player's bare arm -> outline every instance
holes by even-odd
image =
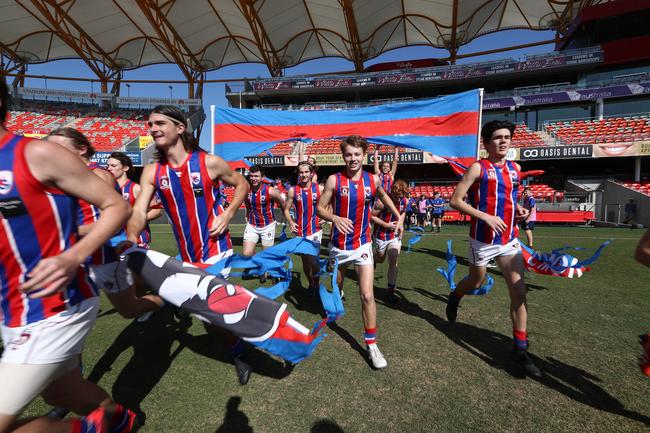
[[[206,164],[210,178],[214,180],[220,179],[227,184],[235,187],[234,195],[230,205],[224,212],[214,219],[214,223],[210,229],[210,236],[216,236],[222,234],[227,228],[230,221],[245,199],[250,189],[250,185],[240,173],[232,170],[226,161],[219,157],[214,155],[208,155],[206,159]]]
[[[394,150],[394,157],[391,165],[391,169],[390,173],[392,178],[394,179],[396,174],[399,156],[399,148],[396,146]]]
[[[450,201],[451,207],[463,213],[484,221],[497,233],[501,233],[507,229],[506,225],[500,217],[489,215],[471,206],[463,200],[472,185],[476,182],[480,175],[481,171],[480,164],[475,161],[469,168],[461,180],[457,185]]]
[[[98,176],[92,173],[77,156],[54,143],[39,141],[32,141],[25,147],[25,154],[30,170],[37,180],[48,186],[57,188],[69,195],[85,200],[100,209],[101,214],[92,231],[82,238],[69,249],[57,256],[41,260],[28,275],[29,279],[19,288],[25,292],[31,292],[43,288],[30,296],[35,298],[49,295],[65,287],[76,272],[81,263],[122,227],[129,215],[129,207],[119,194]],[[56,160],[58,164],[52,164],[51,160]]]
[[[343,218],[333,214],[328,207],[333,196],[336,185],[336,177],[332,175],[329,176],[317,205],[318,216],[324,220],[332,222],[339,231],[345,234],[353,233],[353,224],[351,220],[347,218]]]
[[[143,170],[140,180],[140,190],[133,206],[131,217],[127,224],[127,239],[137,244],[139,235],[145,228],[150,204],[154,197],[155,191],[154,181],[156,164],[148,164]]]
[[[389,210],[398,221],[400,221],[401,215],[388,194],[384,190],[381,186],[381,182],[379,179],[378,175],[374,175],[373,180],[376,186],[376,195],[384,206]],[[403,221],[397,224],[396,229],[397,236],[401,237],[403,230]]]
[[[294,189],[293,187],[288,190],[287,195],[287,199],[284,205],[283,209],[283,213],[286,221],[287,221],[290,228],[292,232],[297,233],[298,231],[298,227],[296,223],[291,216],[290,210],[293,204]]]

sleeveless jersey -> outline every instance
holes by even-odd
[[[183,164],[177,168],[171,166],[167,163],[156,163],[154,185],[164,208],[172,223],[173,230],[182,260],[186,262],[201,263],[218,254],[233,249],[228,230],[216,237],[211,237],[209,231],[216,217],[224,212],[220,190],[220,181],[214,181],[210,178],[205,161],[207,153],[199,151],[191,153]]]
[[[78,201],[59,190],[43,185],[31,174],[24,155],[25,146],[29,139],[8,133],[0,143],[0,309],[4,325],[11,327],[19,327],[45,319],[98,294],[87,274],[86,268],[81,265],[66,289],[40,299],[31,299],[17,289],[41,259],[56,256],[68,249],[75,243],[77,232],[77,220]]]
[[[295,208],[296,214],[295,220],[298,226],[298,231],[297,235],[303,237],[312,235],[320,230],[319,221],[317,214],[317,203],[320,197],[320,190],[318,184],[312,182],[310,187],[306,189],[297,184],[294,188],[293,204]]]
[[[498,216],[507,224],[507,229],[500,234],[496,234],[484,221],[472,217],[470,231],[471,238],[487,244],[506,244],[518,236],[518,229],[515,223],[516,209],[520,176],[519,171],[513,162],[507,161],[502,165],[493,164],[487,158],[478,161],[481,167],[480,177],[470,188],[468,195],[470,204],[477,209],[490,215]]]
[[[120,187],[122,197],[133,207],[135,202],[136,198],[134,190],[137,183],[133,182],[132,180],[128,179],[124,185]],[[151,233],[150,228],[148,222],[147,222],[144,230],[140,234],[138,240],[139,246],[143,246],[148,248],[151,242]],[[126,233],[126,228],[124,230]]]
[[[261,228],[265,227],[274,222],[272,199],[270,195],[270,186],[262,182],[256,192],[249,191],[245,200],[247,222],[254,227]]]
[[[331,202],[334,214],[351,220],[353,224],[353,233],[347,235],[339,231],[334,224],[332,227],[331,240],[333,246],[341,250],[354,250],[367,243],[371,242],[370,224],[376,189],[373,176],[363,170],[359,181],[353,181],[343,173],[337,173],[335,190]]]
[[[98,220],[100,215],[100,210],[93,205],[83,200],[79,199],[79,209],[77,217],[77,222],[79,226],[84,225],[91,224]],[[87,263],[92,264],[104,264],[116,261],[117,259],[114,249],[111,245],[110,241],[108,241],[97,250],[88,258]],[[107,170],[96,162],[91,161],[87,165],[88,169],[92,171],[97,170]],[[114,187],[118,193],[121,189],[115,180]]]
[[[392,176],[391,173],[387,173],[380,172],[379,177],[381,184],[382,189],[388,194],[390,194],[392,186],[394,181]]]
[[[394,230],[388,230],[375,223],[374,230],[374,238],[385,241],[391,240],[396,238],[396,234]],[[381,220],[388,223],[393,222],[397,222],[398,220],[388,209],[384,207],[380,212],[378,216]],[[407,199],[403,197],[399,201],[396,206],[400,214],[406,213],[407,203]]]

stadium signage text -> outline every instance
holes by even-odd
[[[422,164],[424,161],[423,152],[402,152],[398,154],[398,162],[408,164]],[[394,154],[390,153],[386,153],[384,154],[380,153],[378,158],[379,162],[392,162],[394,158]],[[368,164],[374,164],[374,154],[368,154]]]
[[[103,166],[106,166],[111,152],[96,152],[91,159],[91,161],[95,162]],[[125,152],[128,157],[133,161],[134,166],[143,166],[142,160],[142,156],[140,152]]]
[[[28,88],[18,88],[18,93],[22,96],[48,97],[59,98],[76,98],[81,99],[104,100],[111,100],[114,96],[113,94],[103,93],[93,93],[65,90],[50,89]]]
[[[245,158],[247,160],[251,163],[255,165],[266,166],[285,166],[285,160],[284,156],[250,156]]]
[[[589,158],[592,158],[593,149],[593,145],[579,145],[575,146],[540,147],[520,148],[520,160],[526,160],[551,159]]]
[[[164,104],[168,104],[182,106],[201,106],[201,99],[181,99],[159,98],[135,97],[116,97],[116,103],[120,104],[147,105]]]

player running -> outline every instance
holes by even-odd
[[[378,369],[387,367],[387,362],[376,343],[376,305],[374,296],[373,281],[374,272],[370,226],[373,203],[378,197],[386,208],[398,219],[402,216],[383,189],[379,176],[363,171],[363,161],[367,152],[368,144],[366,139],[357,135],[351,135],[341,142],[341,151],[346,166],[342,172],[329,176],[322,194],[318,202],[318,216],[333,223],[331,237],[329,257],[332,262],[338,261],[339,266],[337,278],[339,286],[342,286],[345,269],[349,263],[355,265],[358,279],[362,304],[362,316],[364,324],[364,338],[367,345],[368,355],[373,366]],[[404,227],[400,221],[395,229],[397,236],[401,236]],[[327,207],[330,203],[332,207],[332,212]]]
[[[527,242],[528,246],[533,247],[533,231],[535,226],[536,216],[536,202],[529,187],[525,187],[523,193],[523,206],[529,213],[527,217],[523,219],[521,224],[527,238]]]
[[[316,243],[320,246],[322,238],[322,231],[317,213],[317,204],[323,189],[319,184],[313,181],[314,168],[309,162],[303,161],[297,165],[299,180],[298,184],[288,190],[287,197],[284,208],[284,216],[292,231],[297,235]],[[319,278],[317,274],[319,270],[318,260],[315,256],[302,255],[303,271],[309,283],[308,295],[314,296],[318,293],[319,285]],[[293,206],[295,214],[295,221],[290,212]]]
[[[0,304],[2,320],[0,327],[4,348],[0,362],[0,432],[69,432],[82,433],[115,431],[125,433],[131,430],[135,421],[135,414],[112,401],[106,392],[97,385],[83,379],[80,368],[80,356],[87,336],[95,321],[99,307],[97,291],[88,278],[87,268],[82,264],[90,254],[101,246],[125,222],[129,211],[127,205],[111,187],[89,171],[77,157],[56,144],[17,136],[7,131],[4,126],[9,99],[7,85],[0,79],[0,270]],[[41,417],[18,420],[19,413],[40,394],[46,403],[68,407],[84,417],[58,420]],[[78,199],[82,199],[102,210],[91,233],[78,240],[76,235]]]
[[[170,220],[182,261],[205,267],[233,254],[232,244],[228,228],[229,223],[248,192],[248,183],[220,157],[208,154],[200,148],[198,140],[189,133],[186,120],[181,110],[172,106],[156,106],[149,117],[148,125],[156,147],[157,162],[145,166],[141,176],[141,189],[133,207],[133,214],[127,225],[127,237],[133,242],[137,242],[138,236],[145,227],[150,202],[157,193]],[[242,340],[229,335],[229,345],[240,383],[247,384],[251,369],[242,359],[244,347]],[[236,188],[231,204],[227,209],[222,208],[221,181]],[[208,332],[221,332],[205,325]]]
[[[390,198],[401,216],[397,219],[390,210],[385,207],[379,202],[375,203],[376,215],[373,216],[374,229],[373,236],[375,243],[375,247],[376,263],[383,263],[388,256],[388,270],[387,274],[388,288],[387,300],[390,302],[398,302],[399,298],[396,294],[396,284],[398,273],[398,257],[401,251],[401,244],[402,234],[395,231],[400,224],[404,226],[407,204],[408,206],[408,186],[403,180],[398,180],[393,183]]]
[[[439,234],[441,230],[442,221],[444,216],[444,210],[446,203],[444,199],[440,197],[440,192],[436,191],[433,198],[430,202],[431,210],[432,226],[431,231],[433,232],[436,227]]]
[[[527,218],[528,212],[517,203],[520,174],[520,167],[515,163],[505,159],[516,127],[510,122],[497,120],[486,123],[481,130],[482,139],[488,154],[488,158],[474,162],[462,178],[455,190],[451,200],[451,206],[471,217],[470,240],[468,259],[470,263],[469,276],[461,281],[455,291],[450,294],[446,310],[446,314],[450,324],[456,321],[458,306],[464,294],[481,286],[486,275],[486,266],[490,259],[494,258],[505,279],[511,297],[510,312],[513,328],[513,358],[523,369],[526,374],[535,378],[541,377],[542,373],[529,356],[528,352],[526,287],[524,281],[524,264],[518,237],[517,220]],[[470,204],[464,203],[463,198],[468,192]]]
[[[264,249],[274,246],[276,223],[273,212],[273,202],[277,203],[280,208],[284,209],[285,202],[276,188],[271,186],[263,181],[264,173],[263,168],[257,165],[252,165],[249,170],[248,180],[251,188],[247,195],[245,200],[247,224],[244,232],[243,241],[243,256],[253,256],[255,253],[255,247],[260,239]]]
[[[395,146],[392,164],[388,161],[379,162],[379,152],[378,148],[375,148],[374,155],[374,173],[380,177],[382,189],[388,193],[392,190],[392,185],[394,181],[397,169],[399,154],[399,148]]]

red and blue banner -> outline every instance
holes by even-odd
[[[481,108],[482,90],[477,90],[431,99],[366,107],[358,109],[331,111],[290,111],[255,109],[217,108],[215,113],[214,134],[214,153],[228,161],[242,160],[245,156],[258,154],[269,149],[278,143],[286,141],[342,138],[355,134],[366,137],[372,143],[413,148],[428,152],[446,159],[454,158],[469,163],[477,158],[478,150],[479,123]]]

